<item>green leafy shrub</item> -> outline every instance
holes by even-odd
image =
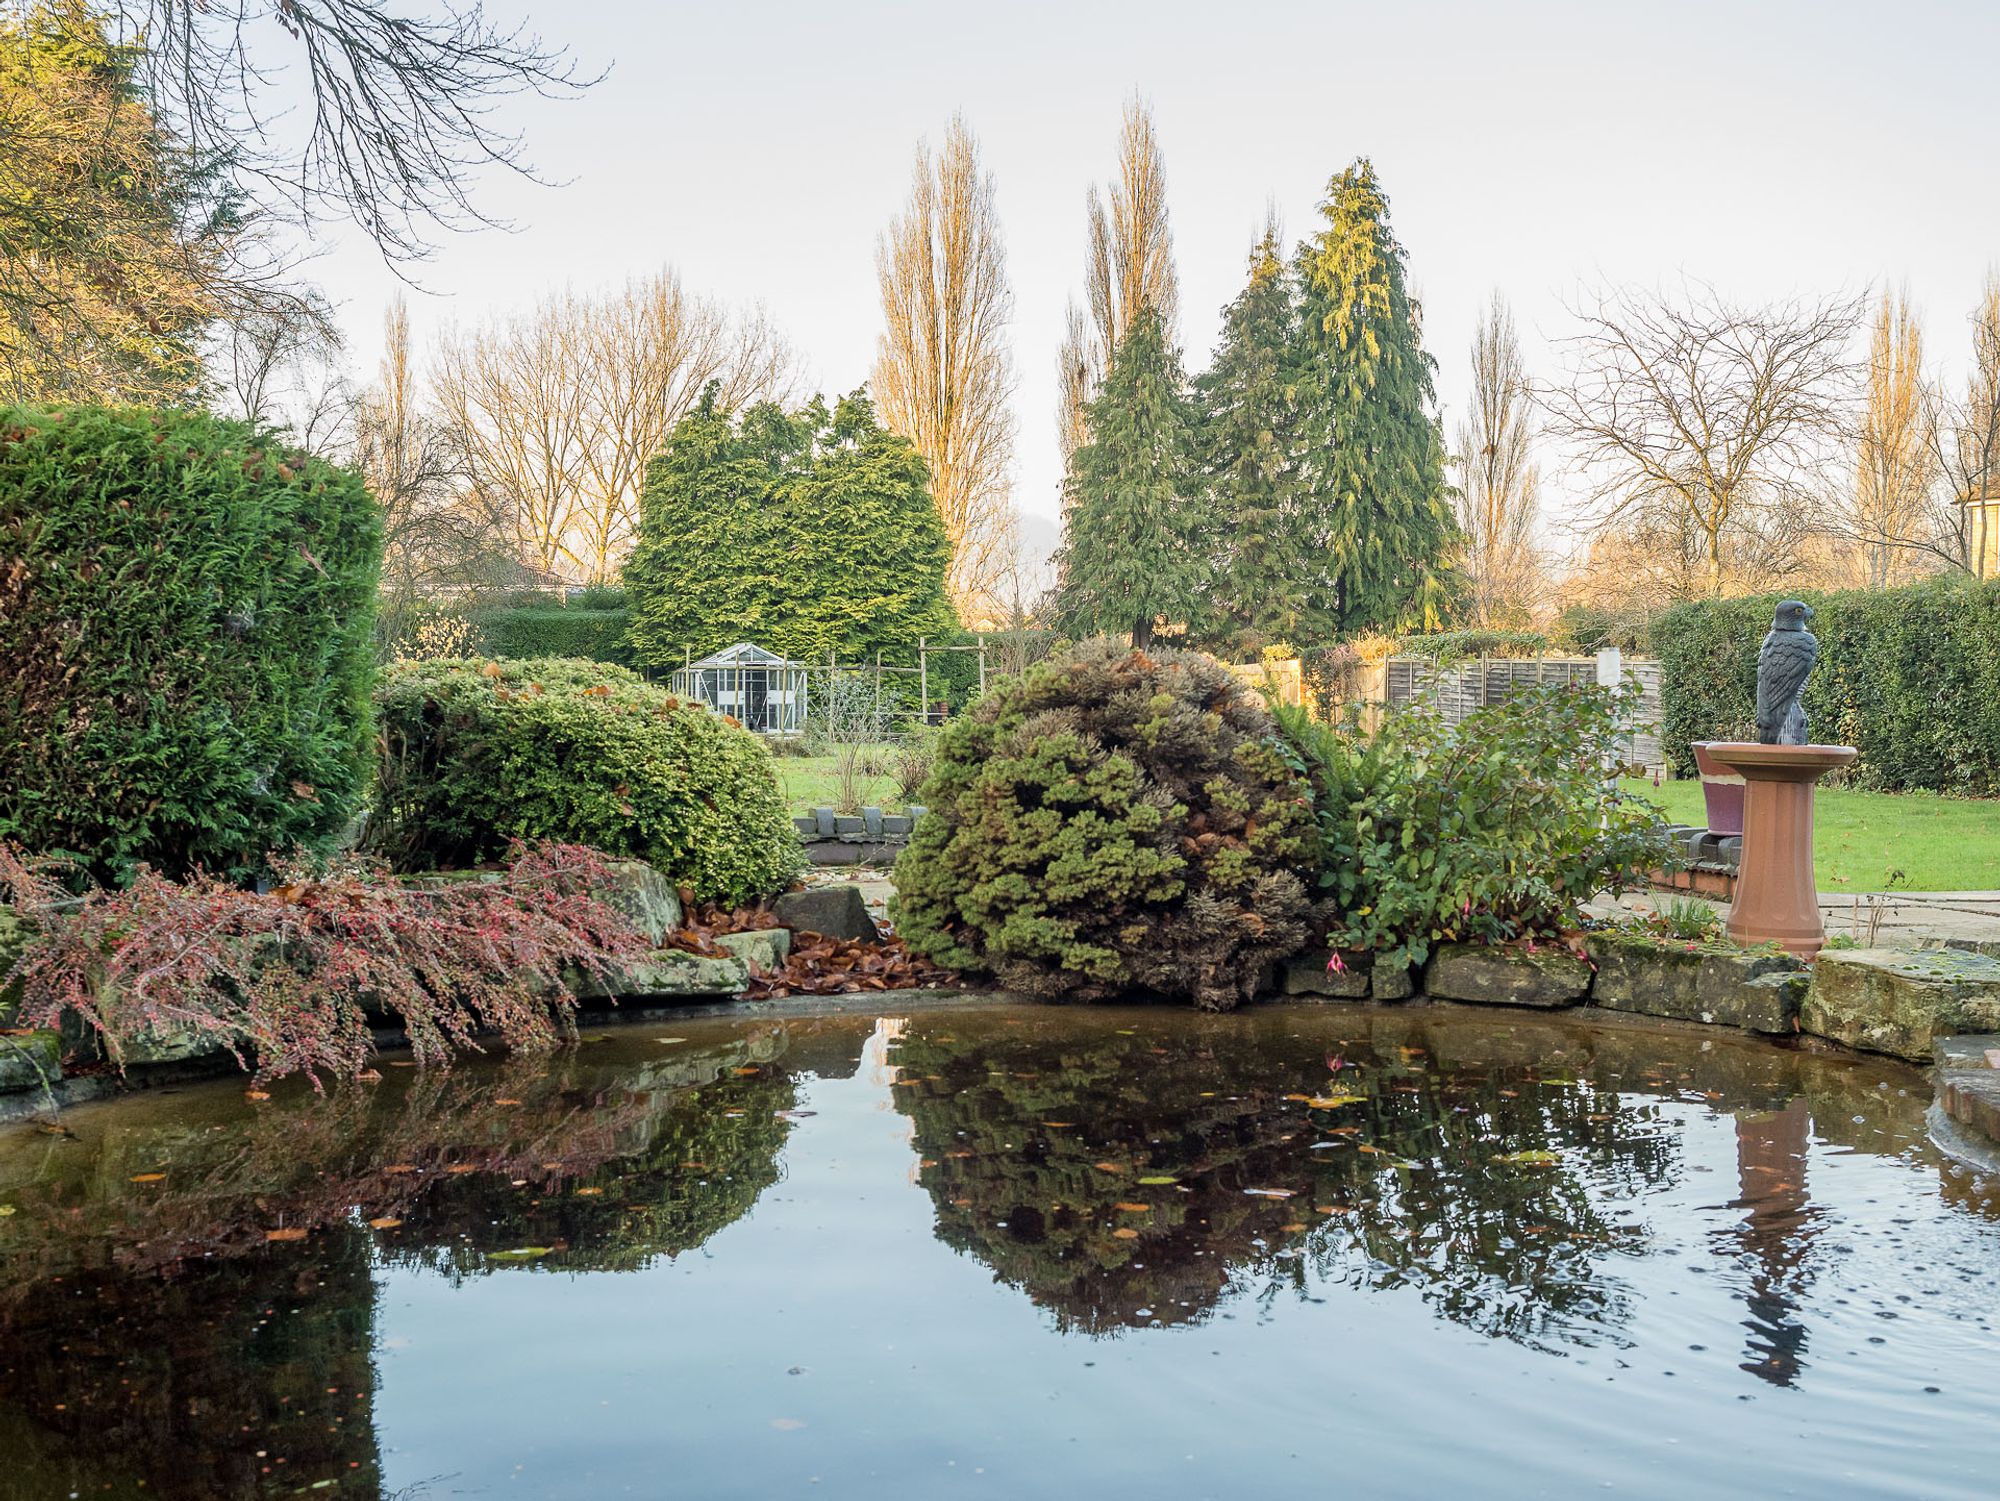
[[[470,618],[483,656],[522,659],[551,657],[574,658],[631,667],[634,660],[625,635],[630,614],[622,604],[598,608],[581,605],[564,606],[544,604],[478,612]]]
[[[484,663],[461,661],[400,664],[386,672],[377,697],[382,755],[369,842],[402,869],[464,866],[499,857],[515,839],[570,842],[647,861],[702,899],[744,905],[790,883],[804,861],[766,750],[755,735],[616,666],[562,659]]]
[[[1636,884],[1642,871],[1666,864],[1670,849],[1651,806],[1606,778],[1604,767],[1618,748],[1624,696],[1605,689],[1549,686],[1526,689],[1451,726],[1421,707],[1386,714],[1372,735],[1351,724],[1326,724],[1293,707],[1277,710],[1294,765],[1312,784],[1324,861],[1318,884],[1332,896],[1330,943],[1337,952],[1381,953],[1394,963],[1421,964],[1436,942],[1458,940],[1496,942],[1552,932],[1575,921],[1580,904],[1600,890]]]
[[[1396,642],[1396,655],[1426,658],[1444,664],[1458,663],[1488,657],[1538,656],[1550,649],[1549,638],[1532,631],[1486,629],[1466,629],[1427,635],[1403,637]]]
[[[1820,658],[1803,699],[1813,741],[1854,745],[1861,753],[1848,774],[1851,784],[1888,791],[1929,790],[1973,796],[2000,794],[2000,582],[1944,578],[1887,590],[1799,594],[1817,612],[1811,628],[1820,641]],[[1683,775],[1695,774],[1690,741],[1731,737],[1754,720],[1756,655],[1781,595],[1683,603],[1659,619],[1650,634],[1661,663],[1661,711],[1664,749]]]
[[[370,765],[369,691],[373,673],[372,627],[382,541],[378,510],[358,476],[292,450],[248,425],[196,413],[80,408],[64,411],[0,408],[0,835],[35,851],[71,853],[97,878],[126,881],[142,861],[173,875],[197,866],[234,878],[262,869],[269,851],[327,848],[360,804]]]
[[[1193,652],[1140,653],[1097,639],[998,684],[939,736],[935,768],[919,799],[930,808],[897,865],[898,931],[914,949],[953,969],[991,974],[1006,986],[1052,997],[1091,1001],[1131,993],[1157,993],[1224,1010],[1253,993],[1269,963],[1295,951],[1309,936],[1310,903],[1300,872],[1313,868],[1314,836],[1306,785],[1287,763],[1264,706],[1216,661]]]

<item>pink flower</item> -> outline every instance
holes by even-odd
[[[1331,955],[1327,967],[1329,972],[1340,974],[1344,974],[1347,968],[1339,952],[1335,950]]]

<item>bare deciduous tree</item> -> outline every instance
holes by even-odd
[[[1855,478],[1844,532],[1860,544],[1863,580],[1867,587],[1887,587],[1908,571],[1912,550],[1926,547],[1934,518],[1933,491],[1937,477],[1936,448],[1929,430],[1931,417],[1924,375],[1921,325],[1905,291],[1893,291],[1883,296],[1872,325],[1863,410],[1857,437]]]
[[[1524,625],[1534,606],[1539,572],[1532,538],[1538,504],[1539,472],[1531,457],[1533,438],[1532,405],[1514,322],[1503,297],[1496,291],[1476,330],[1472,348],[1473,382],[1469,417],[1458,426],[1457,439],[1463,478],[1457,510],[1466,536],[1466,568],[1475,620],[1483,627]]]
[[[1164,164],[1149,105],[1137,95],[1126,103],[1120,136],[1117,178],[1107,192],[1093,185],[1087,201],[1089,244],[1086,277],[1088,317],[1072,305],[1060,358],[1060,434],[1065,465],[1084,433],[1084,405],[1094,397],[1118,346],[1143,305],[1154,308],[1171,337],[1177,319],[1178,291],[1166,197]]]
[[[473,203],[469,192],[479,171],[492,165],[526,173],[519,136],[494,123],[498,103],[519,94],[567,96],[591,84],[570,59],[523,28],[495,24],[478,3],[444,0],[412,5],[402,0],[114,0],[112,10],[145,45],[143,75],[148,95],[168,126],[199,160],[225,160],[269,212],[285,212],[306,226],[330,214],[355,221],[393,261],[424,256],[431,227],[493,223]]]
[[[1708,593],[1724,591],[1733,539],[1765,529],[1758,512],[1778,517],[1803,505],[1814,492],[1844,425],[1852,370],[1847,351],[1861,308],[1860,298],[1795,299],[1757,308],[1730,303],[1706,286],[1694,284],[1678,298],[1624,291],[1601,292],[1573,311],[1585,329],[1567,340],[1572,359],[1565,379],[1536,393],[1554,435],[1565,441],[1587,490],[1591,525],[1601,532],[1660,506],[1684,516],[1701,543]]]
[[[666,271],[598,298],[567,291],[545,299],[526,315],[443,340],[436,367],[439,401],[477,492],[510,517],[521,557],[548,572],[594,581],[611,577],[635,533],[646,464],[710,382],[719,382],[725,407],[789,395],[793,357],[760,316],[735,318],[714,303],[685,293],[673,272]]]
[[[2000,273],[1989,273],[1973,321],[1973,360],[1962,397],[1954,399],[1944,394],[1941,383],[1933,389],[1928,425],[1936,466],[1944,481],[1933,551],[1948,565],[1980,577],[2000,576]]]
[[[1015,375],[1006,333],[1012,311],[992,176],[981,170],[976,142],[961,117],[953,117],[937,159],[920,144],[907,211],[890,224],[876,255],[885,322],[871,383],[884,423],[910,440],[929,465],[932,493],[953,551],[948,588],[963,617],[992,607],[1015,544],[1010,498],[1014,427],[1010,404]]]

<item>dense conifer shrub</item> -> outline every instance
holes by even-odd
[[[368,842],[403,869],[463,866],[494,859],[515,839],[563,841],[645,860],[705,900],[744,904],[785,886],[802,866],[802,854],[766,750],[755,735],[616,666],[564,659],[503,662],[450,661],[401,663],[385,673],[378,695],[382,757]]]
[[[1813,741],[1854,745],[1861,753],[1849,774],[1853,784],[1885,790],[1927,790],[1977,796],[2000,795],[2000,582],[1943,577],[1895,589],[1798,594],[1817,611],[1810,628],[1820,641],[1820,658],[1803,700]],[[1661,707],[1665,750],[1683,774],[1694,774],[1690,741],[1753,737],[1756,655],[1781,594],[1683,603],[1656,621],[1650,637],[1661,662]]]
[[[1667,863],[1668,848],[1652,806],[1607,778],[1630,709],[1629,692],[1549,685],[1523,690],[1452,725],[1422,706],[1386,714],[1375,731],[1317,720],[1292,707],[1277,710],[1293,763],[1312,783],[1323,861],[1318,883],[1331,902],[1328,930],[1335,951],[1379,954],[1396,963],[1421,964],[1438,941],[1496,942],[1552,934],[1576,921],[1580,905],[1601,889],[1637,885],[1641,872]]]
[[[1086,1000],[1155,992],[1223,1010],[1252,994],[1271,962],[1296,950],[1308,937],[1309,903],[1301,873],[1314,867],[1314,833],[1306,785],[1287,763],[1267,711],[1221,665],[1200,653],[1131,651],[1097,639],[998,684],[941,735],[935,771],[919,799],[930,808],[897,865],[899,931],[912,947],[950,968],[992,975],[1004,985],[1051,997]]]
[[[0,835],[35,851],[72,853],[98,877],[128,880],[139,861],[176,874],[198,865],[233,877],[262,869],[268,851],[326,847],[358,806],[368,774],[372,628],[381,545],[378,511],[358,476],[297,452],[249,426],[201,414],[94,408],[55,410],[0,408]]]

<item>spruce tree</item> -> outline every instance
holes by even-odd
[[[1460,539],[1444,474],[1445,448],[1435,412],[1432,359],[1421,346],[1420,310],[1405,288],[1405,253],[1389,226],[1388,205],[1370,162],[1364,157],[1333,179],[1321,209],[1325,226],[1299,248],[1295,263],[1301,291],[1301,324],[1297,349],[1301,527],[1305,543],[1324,564],[1304,580],[1305,617],[1300,634],[1314,640],[1342,634],[1436,628],[1448,609],[1452,581],[1448,562]]]
[[[1100,393],[1086,408],[1090,440],[1074,452],[1066,485],[1065,540],[1058,559],[1061,578],[1059,611],[1063,628],[1070,634],[1129,633],[1135,647],[1148,648],[1159,623],[1189,625],[1199,620],[1210,570],[1196,461],[1197,423],[1178,356],[1168,342],[1159,314],[1149,306],[1142,309],[1116,352]]]
[[[1249,650],[1292,638],[1308,613],[1307,580],[1319,565],[1301,533],[1296,497],[1297,467],[1292,360],[1297,336],[1294,288],[1280,251],[1279,232],[1273,221],[1251,252],[1247,287],[1224,312],[1223,336],[1213,366],[1198,382],[1207,481],[1222,552],[1216,596],[1216,625]]]

